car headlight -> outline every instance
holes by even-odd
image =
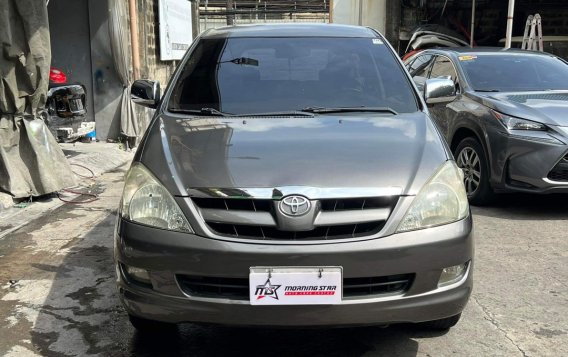
[[[122,199],[121,216],[128,220],[159,228],[183,232],[193,232],[184,215],[172,196],[162,184],[140,163],[134,163],[127,174]]]
[[[413,201],[410,207],[406,213],[399,226],[396,232],[402,232],[421,229],[455,222],[464,218],[468,215],[469,209],[467,197],[463,182],[461,171],[454,162],[450,160],[445,162],[428,182],[420,191]]]
[[[497,112],[492,110],[492,114],[498,119],[500,123],[504,125],[507,129],[512,130],[525,130],[542,131],[546,131],[547,127],[544,124],[524,119],[514,117]]]

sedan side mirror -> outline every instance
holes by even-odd
[[[435,78],[431,79],[428,79],[424,85],[424,98],[427,104],[444,103],[453,101],[456,97],[456,88],[455,84],[452,79],[440,78]]]
[[[144,80],[135,80],[131,87],[131,100],[135,103],[144,106],[152,108],[156,108],[160,100],[160,85],[158,81]]]

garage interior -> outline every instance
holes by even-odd
[[[412,29],[418,25],[425,24],[436,24],[444,26],[457,32],[466,38],[470,35],[471,24],[472,4],[475,3],[474,41],[476,46],[504,46],[500,40],[505,39],[508,1],[474,0],[400,0],[400,25],[397,38],[389,38],[399,50],[404,50],[409,39]],[[568,36],[568,9],[564,0],[516,0],[515,5],[512,37],[523,35],[526,21],[529,15],[540,14],[542,18],[542,30],[544,36]],[[391,17],[395,23],[398,14],[393,13]]]

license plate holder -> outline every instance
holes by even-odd
[[[251,267],[249,277],[249,292],[251,305],[329,305],[340,304],[342,300],[342,267]]]

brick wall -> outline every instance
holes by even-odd
[[[139,39],[141,70],[141,77],[150,79],[159,80],[164,88],[175,68],[176,61],[161,61],[159,50],[159,25],[158,0],[136,0],[139,17],[138,19],[139,35]]]

